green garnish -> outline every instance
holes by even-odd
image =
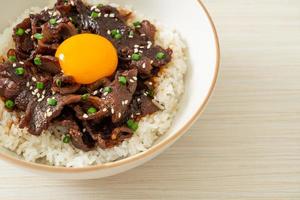
[[[133,37],[134,36],[134,32],[131,30],[129,33],[129,37]]]
[[[63,139],[63,143],[67,144],[70,143],[71,139],[72,138],[68,135],[65,135]]]
[[[73,21],[73,18],[71,17],[67,18],[71,21]]]
[[[15,105],[14,101],[10,100],[6,100],[5,103],[5,107],[9,109],[13,109]]]
[[[37,82],[36,84],[36,88],[40,90],[43,90],[44,88],[44,83],[42,82]]]
[[[20,76],[24,75],[25,71],[26,70],[22,67],[19,67],[15,69],[15,73]]]
[[[158,52],[156,55],[156,59],[161,60],[165,58],[165,53],[161,52]]]
[[[113,37],[118,40],[122,38],[122,35],[119,33],[118,33]]]
[[[50,98],[49,100],[48,98],[48,103],[47,101],[48,105],[52,106],[56,106],[57,104],[57,100],[54,98]]]
[[[24,35],[25,31],[24,29],[20,28],[19,27],[16,31],[16,35],[20,36]]]
[[[62,81],[60,79],[56,79],[55,82],[55,83],[57,87],[61,87],[62,85]]]
[[[40,57],[35,57],[34,60],[34,64],[37,65],[42,65],[42,62]]]
[[[90,107],[87,112],[89,115],[93,114],[97,112],[97,109],[93,107]]]
[[[99,15],[99,13],[93,11],[91,14],[92,19],[93,18],[97,18]]]
[[[98,4],[97,7],[100,8],[104,6],[103,4]]]
[[[112,88],[110,87],[105,87],[103,90],[104,93],[111,93],[112,92]]]
[[[116,36],[119,32],[119,30],[115,29],[114,28],[111,32],[111,36],[114,37],[115,37],[115,34]]]
[[[51,18],[49,21],[50,24],[52,25],[56,25],[57,24],[57,20],[55,18]]]
[[[149,90],[147,93],[149,97],[154,97],[154,91],[153,90]]]
[[[141,28],[141,22],[139,21],[137,21],[133,23],[134,27],[139,28]]]
[[[133,120],[128,120],[127,123],[128,128],[129,128],[133,131],[135,132],[138,128],[139,127],[137,122],[136,122]]]
[[[119,83],[123,85],[126,85],[127,81],[126,77],[122,76],[120,76],[119,79]]]
[[[42,38],[44,37],[43,34],[37,33],[35,35],[34,33],[34,38],[38,40],[44,39]]]
[[[90,95],[91,94],[83,94],[81,97],[81,98],[83,101],[87,101]]]
[[[10,62],[16,62],[17,60],[16,56],[9,56],[8,59]]]
[[[142,57],[141,54],[137,53],[133,53],[135,54],[132,54],[131,59],[134,61],[139,61],[141,58]]]

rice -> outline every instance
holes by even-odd
[[[77,167],[82,167],[116,161],[139,153],[148,150],[160,136],[166,133],[170,127],[177,111],[180,99],[184,90],[184,78],[187,68],[187,64],[185,56],[185,45],[176,31],[170,31],[169,29],[159,28],[157,35],[156,42],[164,48],[171,47],[174,53],[172,62],[166,66],[164,70],[158,75],[155,95],[155,99],[163,105],[164,109],[150,116],[144,117],[139,123],[139,128],[132,138],[113,148],[104,150],[99,148],[89,152],[84,152],[68,144],[62,142],[63,133],[67,131],[61,127],[51,127],[40,136],[36,137],[28,133],[26,129],[19,129],[18,124],[19,120],[16,113],[10,113],[5,110],[4,102],[0,101],[0,145],[19,155],[23,159],[27,161],[41,163],[54,166]],[[42,9],[37,8],[32,8],[27,11],[0,35],[0,51],[4,56],[9,48],[14,46],[11,38],[13,27],[24,19],[31,12],[37,12]],[[87,2],[95,4],[100,2],[99,0],[91,0]]]

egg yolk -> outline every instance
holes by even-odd
[[[115,48],[111,42],[105,38],[101,36],[93,34],[80,34],[69,38],[62,43],[58,48],[55,55],[59,60],[60,65],[65,75],[72,76],[77,83],[84,84],[89,84],[94,82],[100,79],[105,77],[110,76],[115,72],[118,64],[118,59],[117,52]]]

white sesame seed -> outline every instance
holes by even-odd
[[[112,12],[109,16],[110,18],[114,18],[115,16],[114,12],[113,14]]]
[[[139,48],[144,49],[145,47],[144,46],[140,46]]]
[[[52,95],[55,95],[57,93],[54,91],[52,91]]]
[[[30,29],[26,29],[25,32],[27,34],[32,30]]]
[[[50,112],[51,110],[49,107],[46,111],[46,112]]]
[[[136,113],[137,116],[141,115],[141,113]]]
[[[111,108],[111,113],[114,114],[114,108]]]
[[[106,19],[109,15],[110,14],[104,14],[104,16]]]
[[[132,77],[133,80],[137,81],[138,80],[136,76]]]
[[[149,41],[146,43],[148,44],[147,49],[150,49],[152,45],[152,43],[153,42]]]
[[[96,8],[95,11],[99,13],[100,11],[100,9]]]
[[[134,45],[135,48],[139,48],[139,45]]]
[[[44,99],[41,98],[37,100],[39,101],[37,102],[40,102]]]
[[[89,117],[86,113],[85,115],[84,113],[83,118],[87,119]]]
[[[29,87],[30,85],[30,83],[28,81],[26,84],[26,87]]]
[[[93,10],[97,8],[96,4],[95,6],[93,6],[92,5],[91,10]]]
[[[18,65],[15,63],[13,63],[13,67],[16,67]]]
[[[137,98],[137,102],[140,102],[142,100],[139,98]]]
[[[132,79],[128,80],[132,83],[136,82]]]
[[[155,62],[152,60],[149,62],[152,64]]]
[[[43,90],[42,94],[45,95],[46,91],[47,90]]]
[[[138,49],[134,49],[134,53],[138,53],[140,51]]]
[[[33,86],[29,86],[31,87],[28,89],[32,90],[33,88]]]
[[[152,99],[153,104],[157,106],[158,108],[162,110],[165,109],[163,105],[162,105],[157,101],[154,99]]]
[[[142,66],[143,69],[147,68],[146,67],[146,63],[143,63]]]
[[[108,92],[106,92],[102,95],[107,96],[108,94]]]
[[[139,50],[139,53],[143,53],[143,51],[141,50]]]
[[[126,106],[129,102],[128,100],[125,100],[124,104],[125,103]]]
[[[151,82],[147,83],[150,85],[153,85],[153,83]]]
[[[47,117],[51,117],[53,113],[51,112],[47,112]]]
[[[38,92],[36,96],[39,98],[40,98],[41,94],[39,93]]]
[[[133,38],[133,35],[129,35],[128,38]]]
[[[107,34],[110,35],[111,35],[111,31],[109,30],[107,30]]]
[[[144,37],[146,36],[146,34],[142,34],[139,36]]]
[[[73,7],[75,4],[73,0],[70,1],[70,2]]]
[[[35,89],[34,92],[37,93],[38,91],[38,89]]]
[[[98,17],[101,17],[102,15],[102,13],[98,13]],[[97,10],[101,11],[98,9],[97,9]]]
[[[86,132],[86,128],[85,128],[81,131]]]
[[[38,80],[34,77],[32,77],[32,81],[36,82]]]
[[[62,22],[62,18],[61,18],[57,20],[57,23],[61,23]]]
[[[134,118],[134,116],[135,115],[131,114],[131,118]]]
[[[121,118],[122,114],[120,113],[118,113],[118,118]]]
[[[22,65],[24,65],[24,62],[20,61],[19,63]]]
[[[106,112],[107,110],[107,108],[105,108],[104,107],[103,112]]]
[[[93,95],[97,95],[98,93],[97,89],[96,91],[93,92]]]

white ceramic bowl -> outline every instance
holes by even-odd
[[[220,53],[218,40],[216,31],[211,18],[203,4],[198,0],[187,0],[187,1],[177,0],[113,0],[113,2],[123,5],[132,5],[134,9],[146,16],[157,20],[168,27],[173,27],[177,29],[188,45],[190,64],[186,78],[186,88],[180,110],[171,129],[162,137],[156,142],[154,146],[145,152],[139,154],[122,160],[111,163],[82,168],[72,168],[54,167],[25,162],[21,160],[14,154],[2,148],[0,151],[0,158],[22,168],[38,173],[58,178],[75,179],[92,179],[104,177],[120,173],[140,165],[153,158],[162,152],[172,144],[185,133],[198,118],[208,101],[216,82],[220,59]],[[15,0],[5,1],[5,5],[0,8],[1,17],[0,26],[1,30],[17,17],[25,9],[32,6],[45,6],[45,0],[29,0],[23,1]]]

